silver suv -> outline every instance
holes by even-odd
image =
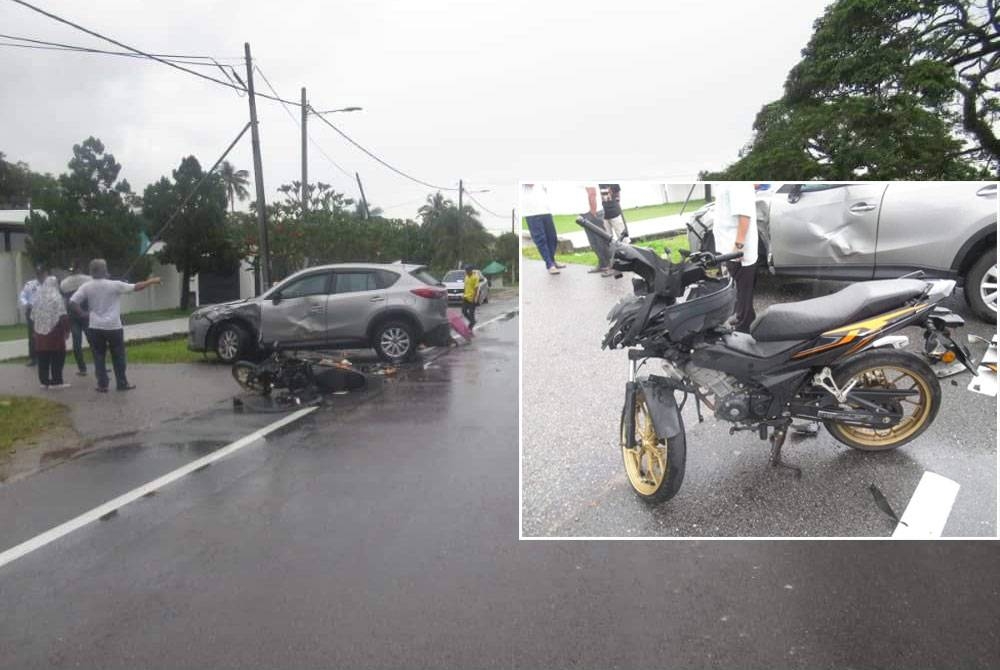
[[[964,284],[966,301],[978,318],[995,323],[997,315],[997,184],[985,182],[864,182],[847,184],[810,183],[781,185],[773,190],[758,193],[757,205],[760,263],[769,263],[777,274],[852,281],[891,278],[919,269],[931,277],[953,278]],[[714,246],[711,204],[694,213],[688,226],[691,251]]]
[[[371,347],[384,361],[396,363],[411,359],[420,343],[437,346],[447,345],[450,333],[445,289],[423,266],[400,264],[338,264],[309,268],[292,275],[259,297],[204,307],[194,312],[189,319],[188,349],[196,351],[214,351],[223,362],[232,362],[278,343],[283,347],[306,348],[341,347]]]

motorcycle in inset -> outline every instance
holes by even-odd
[[[770,306],[754,321],[749,334],[736,332],[725,324],[734,311],[737,290],[728,275],[712,276],[708,271],[743,254],[693,253],[677,264],[649,249],[618,241],[582,216],[576,222],[611,244],[613,269],[618,277],[633,272],[633,296],[623,298],[607,315],[611,324],[601,348],[628,348],[629,371],[620,425],[620,444],[627,477],[636,494],[647,503],[662,503],[677,494],[683,482],[686,459],[686,437],[681,411],[689,396],[694,397],[700,421],[703,402],[718,419],[731,423],[730,432],[753,431],[770,443],[770,465],[802,472],[781,459],[781,450],[793,419],[822,423],[835,439],[857,450],[878,451],[892,450],[918,437],[933,423],[940,406],[941,393],[937,376],[919,356],[900,349],[909,339],[892,333],[909,326],[922,327],[925,352],[957,362],[976,375],[968,350],[952,338],[951,330],[965,324],[963,318],[938,304],[955,290],[954,280],[926,280],[915,276],[857,283],[828,296]],[[652,359],[661,362],[662,373],[638,374]],[[679,405],[674,392],[684,393]]]

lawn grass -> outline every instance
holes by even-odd
[[[47,399],[31,397],[0,395],[0,456],[10,449],[15,442],[34,439],[50,429],[62,425],[71,425],[67,407]]]
[[[626,223],[635,222],[653,218],[668,216],[680,213],[682,208],[687,212],[692,212],[704,205],[705,200],[690,200],[685,207],[683,202],[654,205],[622,210]],[[575,232],[584,230],[575,222],[579,214],[557,214],[553,216],[557,233],[564,233]],[[522,217],[522,230],[527,230],[526,218]],[[581,210],[586,208],[585,203]]]
[[[202,361],[205,357],[202,353],[187,350],[187,335],[179,335],[174,337],[126,343],[126,357],[129,364],[140,363],[159,364],[190,363]],[[64,375],[71,376],[75,367],[75,360],[70,349],[67,353],[66,365]],[[93,365],[93,354],[87,347],[84,351],[84,357],[91,369]],[[4,363],[27,363],[27,356],[15,359],[9,359]],[[106,364],[110,372],[111,366],[110,353],[106,358]]]
[[[189,316],[194,308],[184,309],[175,308],[173,309],[166,309],[134,312],[123,315],[123,322],[127,325],[131,325],[180,318]],[[27,328],[25,324],[17,324],[6,326],[0,326],[0,341],[11,341],[27,338]]]
[[[688,249],[687,235],[680,234],[672,236],[639,242],[634,245],[655,249],[659,255],[663,256],[669,251],[670,259],[674,262],[681,262],[680,249]],[[570,254],[556,254],[556,260],[562,263],[570,263],[597,266],[597,255],[592,251],[588,250]],[[537,249],[532,247],[522,247],[522,253],[524,257],[535,260],[542,260]]]

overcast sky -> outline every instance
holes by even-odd
[[[491,190],[474,197],[501,216],[482,215],[487,228],[508,229],[518,180],[595,179],[690,180],[700,169],[721,167],[735,159],[762,104],[779,97],[786,73],[796,62],[828,0],[771,1],[553,2],[511,0],[483,2],[430,0],[329,2],[100,0],[91,4],[61,0],[38,0],[32,3],[144,51],[240,58],[248,40],[258,65],[283,97],[297,100],[304,84],[316,109],[361,105],[364,111],[329,116],[344,132],[402,170],[433,184]],[[73,145],[91,134],[100,138],[123,166],[122,176],[138,191],[176,167],[182,157],[194,153],[207,169],[248,119],[248,102],[233,91],[152,61],[0,47],[0,152],[39,171],[64,172]],[[314,119],[309,133],[342,168],[361,173],[368,199],[394,216],[412,217],[430,190],[387,171]],[[279,103],[259,101],[265,186],[271,199],[278,185],[300,178],[299,129]],[[0,0],[0,33],[112,49],[116,48],[6,0]],[[322,180],[356,198],[357,186],[310,146],[310,181]],[[252,168],[249,134],[229,157],[237,167]]]

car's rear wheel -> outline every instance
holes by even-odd
[[[372,346],[380,358],[387,363],[398,364],[411,359],[415,353],[417,344],[416,332],[412,325],[404,321],[398,320],[392,320],[381,324],[375,331]]]
[[[967,274],[965,284],[965,292],[966,300],[972,310],[979,318],[991,323],[995,323],[997,319],[998,277],[996,248],[992,248],[985,253],[972,267]]]
[[[234,363],[246,355],[250,348],[250,337],[245,328],[239,324],[232,322],[221,324],[215,334],[214,350],[217,357],[225,363]]]

